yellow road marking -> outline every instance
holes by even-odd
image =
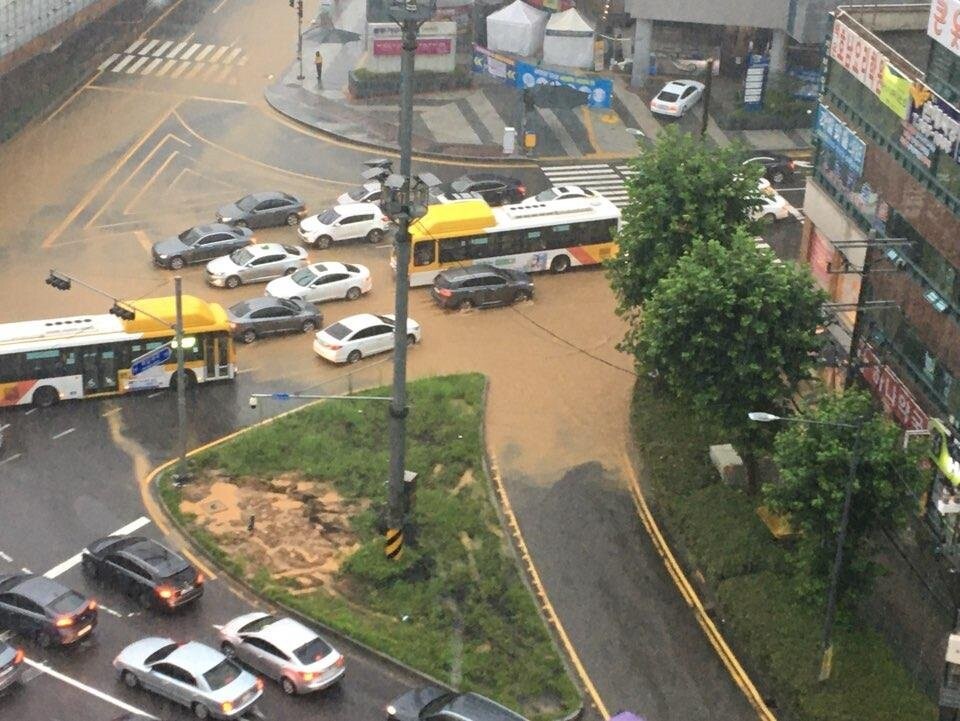
[[[91,228],[104,209],[111,205],[118,195],[126,186],[152,158],[168,139],[173,139],[190,148],[189,143],[171,133],[167,133],[153,148],[147,155],[113,192],[84,226],[84,228]],[[125,156],[126,160],[130,158]]]
[[[193,553],[188,549],[181,546],[180,551],[202,571],[207,580],[215,580],[217,577],[206,563],[202,561]]]
[[[589,676],[547,595],[545,588],[525,542],[504,485],[493,453],[488,449],[491,476],[505,516],[509,524],[532,583],[549,621],[556,631],[581,681],[603,718],[608,719],[610,715],[595,686]]]
[[[167,157],[157,170],[151,176],[148,180],[125,207],[123,211],[123,215],[130,215],[130,208],[136,204],[142,196],[152,185],[159,176],[176,157],[180,152],[175,150],[167,156]]]
[[[41,244],[41,248],[50,248],[55,241],[69,226],[120,169],[170,116],[175,111],[176,105],[161,116],[141,137],[93,187],[76,206],[52,232],[45,237]]]
[[[588,139],[588,140],[595,151],[600,146],[596,138],[593,126],[591,112],[587,106],[581,106],[584,124]]]
[[[760,694],[706,611],[699,597],[682,570],[660,530],[645,500],[630,459],[625,452],[623,464],[627,471],[632,495],[639,516],[666,568],[685,601],[692,610],[698,623],[734,681],[744,694],[762,721],[776,721],[776,717],[767,706]]]
[[[139,243],[148,253],[152,251],[152,247],[150,243],[149,239],[145,232],[140,230],[135,230],[137,231],[133,231],[136,238]]]

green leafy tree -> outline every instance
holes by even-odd
[[[618,298],[619,312],[624,315],[633,315],[648,297],[656,284],[673,266],[677,260],[697,239],[713,239],[726,245],[738,228],[755,228],[750,214],[759,204],[758,180],[762,170],[758,164],[741,165],[742,151],[734,147],[711,148],[700,140],[671,126],[662,131],[653,147],[640,154],[630,162],[634,173],[627,182],[630,202],[623,211],[623,223],[619,236],[619,254],[608,262],[608,272],[612,286]]]
[[[642,366],[656,369],[670,389],[707,422],[720,425],[743,454],[751,484],[755,475],[755,454],[763,445],[763,437],[746,417],[749,411],[774,409],[797,388],[798,383],[809,376],[817,346],[816,331],[825,295],[813,285],[808,272],[792,264],[780,264],[769,250],[759,250],[750,235],[739,230],[727,246],[717,241],[697,242],[658,283],[644,307],[642,319],[628,334],[624,344],[633,350]]]
[[[820,424],[790,423],[779,432],[774,443],[774,458],[779,470],[780,482],[764,485],[763,492],[767,506],[776,513],[787,515],[800,537],[794,554],[801,591],[818,602],[823,601],[834,561],[852,453],[856,450],[858,458],[841,570],[838,582],[838,603],[849,606],[868,589],[878,570],[872,560],[872,541],[880,529],[901,527],[916,504],[915,496],[922,482],[917,451],[904,451],[900,442],[901,429],[877,411],[870,396],[863,391],[848,391],[842,394],[825,397],[803,417]],[[822,425],[830,423],[860,425],[859,438],[856,428]]]

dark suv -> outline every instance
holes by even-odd
[[[468,308],[497,305],[504,305],[532,298],[534,293],[533,283],[529,275],[521,271],[500,268],[483,264],[479,264],[461,268],[449,269],[441,272],[436,276],[432,290],[432,296],[441,307],[457,310],[463,308]]]
[[[203,594],[204,576],[183,558],[156,541],[140,536],[111,536],[92,542],[82,553],[82,570],[90,577],[100,579],[115,586],[121,591],[134,598],[145,608],[153,607],[165,610],[170,610],[197,599]]]
[[[448,184],[437,186],[436,191],[436,201],[442,203],[479,196],[483,198],[491,206],[495,206],[521,202],[526,196],[526,189],[520,180],[491,173],[474,173],[463,175]]]
[[[0,575],[0,626],[32,638],[43,648],[53,644],[68,645],[78,642],[90,634],[97,624],[97,603],[51,579],[30,573]]]

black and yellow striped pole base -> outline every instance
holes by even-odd
[[[401,558],[403,547],[403,529],[389,528],[385,532],[385,553],[388,559],[395,560]]]

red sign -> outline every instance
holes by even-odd
[[[833,27],[829,55],[877,95],[880,91],[883,77],[883,71],[887,64],[887,58],[851,28],[840,21],[835,19]]]
[[[910,391],[888,366],[881,363],[869,344],[861,343],[859,354],[866,365],[860,371],[882,403],[886,411],[904,428],[912,430],[927,430],[929,417],[919,405]]]
[[[416,55],[449,55],[452,51],[452,40],[448,38],[423,38],[418,40]],[[402,39],[373,39],[373,55],[378,56],[396,56],[402,54]]]

